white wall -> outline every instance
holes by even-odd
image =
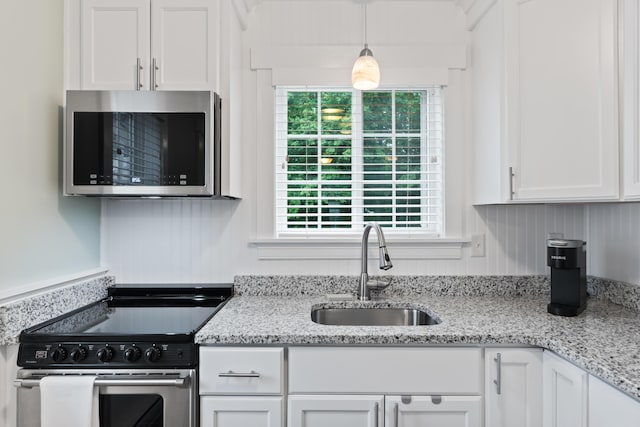
[[[269,84],[270,73],[262,74],[250,69],[251,54],[263,50],[280,51],[284,48],[323,48],[334,45],[337,53],[347,51],[349,67],[362,46],[361,8],[357,2],[280,0],[261,3],[249,16],[248,29],[244,34],[243,70],[244,110],[243,201],[181,200],[104,200],[102,215],[102,259],[119,281],[214,282],[231,281],[236,274],[359,274],[358,259],[334,260],[259,260],[257,249],[249,244],[260,237],[257,223],[272,216],[271,208],[263,203],[264,189],[271,185],[258,173],[273,158],[260,155],[274,141],[269,125],[272,120],[269,112],[260,107],[261,85]],[[394,259],[392,274],[544,274],[547,270],[545,263],[545,240],[547,232],[564,232],[567,237],[584,238],[583,206],[498,206],[472,207],[463,193],[464,206],[459,213],[463,237],[478,233],[486,235],[486,257],[470,257],[469,245],[464,247],[461,259],[437,260]],[[406,45],[420,48],[465,45],[468,36],[463,13],[450,2],[393,1],[391,6],[384,2],[372,2],[369,8],[369,42],[372,49],[384,52],[384,47]],[[467,159],[458,157],[456,166],[463,176]],[[421,67],[425,65],[424,59],[407,59]],[[386,64],[382,55],[379,59],[384,76]],[[335,67],[344,67],[344,59],[340,58]],[[466,182],[465,176],[455,178]],[[389,246],[393,258],[393,244]]]
[[[0,70],[0,191],[3,200],[0,204],[0,294],[3,296],[29,288],[56,277],[67,277],[99,266],[99,202],[95,200],[65,198],[61,196],[61,110],[63,91],[63,0],[3,0],[0,4],[0,56],[2,63]]]

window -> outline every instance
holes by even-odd
[[[276,231],[279,236],[302,234],[318,235],[360,231],[367,222],[378,222],[389,232],[398,234],[417,233],[434,236],[441,236],[443,219],[443,175],[442,166],[443,120],[441,87],[371,91],[363,92],[344,89],[277,87],[276,92]]]

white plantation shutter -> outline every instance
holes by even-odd
[[[338,88],[307,88],[277,87],[276,92],[276,230],[278,236],[296,235],[319,236],[360,231],[367,222],[378,222],[389,233],[439,236],[442,232],[443,214],[443,113],[442,90],[440,86],[416,89],[381,90],[364,92]]]

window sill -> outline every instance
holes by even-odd
[[[326,259],[360,259],[361,239],[323,239],[281,238],[279,239],[261,239],[249,243],[250,247],[256,248],[258,259],[263,260],[303,260]],[[393,259],[461,259],[463,246],[471,242],[467,239],[459,238],[420,239],[416,238],[406,239],[388,237],[386,240],[387,246]],[[370,247],[375,247],[376,237],[372,236],[369,241]]]

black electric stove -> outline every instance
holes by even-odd
[[[201,285],[119,285],[109,287],[107,299],[83,307],[25,330],[20,335],[18,366],[29,368],[76,368],[80,369],[101,368],[194,368],[197,364],[197,347],[194,341],[195,334],[224,304],[233,295],[233,286],[229,284]]]

